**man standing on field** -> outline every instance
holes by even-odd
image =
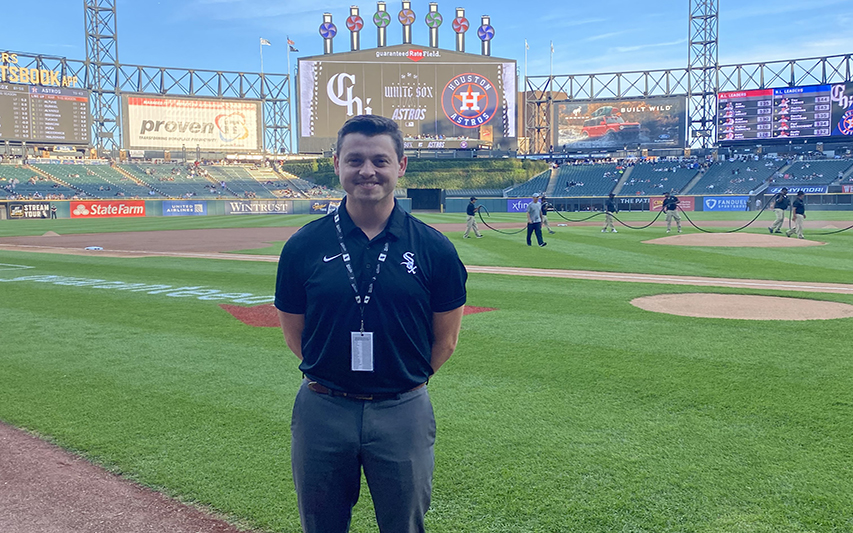
[[[367,480],[380,533],[424,533],[424,516],[430,505],[434,461],[435,419],[425,383],[449,359],[456,346],[466,295],[467,274],[450,240],[405,212],[394,199],[394,188],[406,169],[402,134],[396,123],[386,118],[366,114],[349,119],[339,131],[334,166],[346,195],[337,211],[302,227],[283,247],[278,269],[275,302],[286,343],[299,359],[304,378],[294,403],[292,419],[292,467],[302,527],[305,533],[347,533],[352,509],[359,497],[362,469]]]
[[[799,190],[793,203],[793,213],[794,227],[790,229],[786,232],[786,236],[789,237],[795,231],[799,239],[804,239],[803,231],[803,227],[805,216],[805,210],[804,191]]]
[[[472,229],[478,239],[482,237],[479,231],[475,216],[478,209],[475,205],[477,198],[472,196],[466,210],[467,217],[466,220],[466,230],[463,235],[463,238],[469,238],[469,235]]]

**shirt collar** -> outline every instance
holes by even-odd
[[[399,204],[395,197],[394,202],[394,207],[384,230],[376,237],[379,238],[386,234],[391,235],[394,240],[398,240],[403,233],[404,223],[406,213]],[[349,235],[353,231],[359,229],[352,220],[345,207],[348,198],[344,197],[337,211],[340,215],[341,230],[345,235]]]

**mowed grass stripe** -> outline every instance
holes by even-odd
[[[793,323],[783,320],[796,309],[779,309],[779,321],[759,322],[688,318],[651,313],[630,306],[631,298],[665,292],[684,292],[684,287],[472,274],[469,283],[469,304],[499,309],[465,317],[458,351],[430,384],[439,425],[434,503],[427,520],[432,532],[483,531],[843,531],[849,528],[853,498],[851,430],[853,376],[847,341],[852,319]],[[225,512],[245,523],[273,531],[300,531],[289,467],[289,410],[301,376],[277,329],[245,327],[211,301],[50,285],[0,283],[0,313],[16,340],[0,350],[0,419],[30,429],[144,484]],[[275,264],[157,258],[134,260],[20,253],[2,261],[37,267],[25,273],[47,273],[181,285],[205,285],[236,292],[271,293]],[[366,496],[356,507],[353,532],[376,532]],[[779,292],[693,288],[689,291],[774,294]],[[819,294],[820,299],[853,303],[849,295]]]

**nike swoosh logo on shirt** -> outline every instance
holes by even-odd
[[[325,262],[329,262],[341,256],[343,254],[341,253],[338,254],[331,257],[325,256],[324,255],[323,261]]]

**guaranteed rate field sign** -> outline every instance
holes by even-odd
[[[195,149],[233,151],[261,151],[263,147],[261,102],[248,100],[205,100],[201,99],[131,95],[122,97],[125,147],[129,149]]]

